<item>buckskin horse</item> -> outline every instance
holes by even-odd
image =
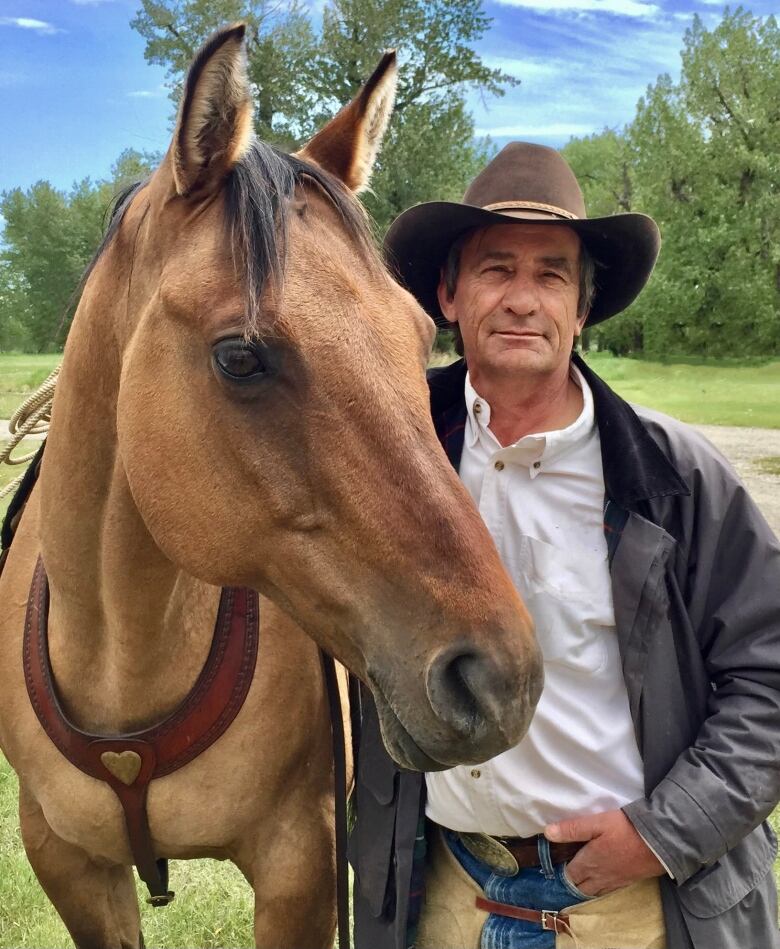
[[[356,97],[296,155],[285,155],[254,139],[243,43],[241,24],[214,34],[189,71],[170,149],[152,177],[125,197],[89,270],[65,350],[40,477],[24,511],[0,581],[0,744],[19,776],[21,836],[34,871],[79,947],[139,947],[142,941],[132,865],[154,877],[156,859],[213,856],[232,859],[255,889],[255,943],[275,947],[329,946],[334,932],[333,769],[319,645],[359,676],[375,697],[388,750],[403,766],[428,770],[487,759],[521,739],[542,686],[541,667],[530,619],[502,568],[488,533],[438,443],[430,420],[424,371],[434,333],[430,320],[380,263],[354,193],[365,186],[392,107],[396,62],[389,53]]]

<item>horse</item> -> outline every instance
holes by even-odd
[[[435,331],[430,320],[382,264],[355,193],[365,188],[393,105],[396,59],[388,53],[356,96],[296,154],[284,154],[255,139],[241,23],[217,32],[198,53],[189,70],[170,147],[152,177],[125,195],[87,272],[66,345],[40,477],[27,502],[0,581],[0,745],[19,777],[21,834],[31,866],[79,948],[136,949],[143,944],[132,872],[134,856],[117,788],[133,783],[134,751],[116,751],[117,742],[170,716],[192,692],[208,659],[226,590],[254,590],[259,605],[257,658],[242,705],[217,739],[183,766],[148,783],[145,817],[155,858],[227,857],[238,866],[255,892],[254,938],[259,947],[331,946],[335,928],[333,778],[329,722],[318,646],[334,656],[372,691],[390,755],[404,767],[428,770],[487,759],[521,739],[541,690],[541,664],[531,621],[503,568],[480,517],[442,451],[430,420],[425,369]],[[52,690],[72,729],[103,736],[115,750],[100,758],[111,773],[98,780],[70,761],[52,741],[32,703],[24,624],[46,624]],[[46,605],[27,593],[46,576]]]

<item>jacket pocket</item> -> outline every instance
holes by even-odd
[[[711,867],[703,869],[679,887],[678,893],[681,904],[686,911],[699,918],[711,918],[728,910],[737,904],[765,877],[772,867],[777,851],[777,838],[765,821]]]

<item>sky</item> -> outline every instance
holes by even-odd
[[[140,0],[0,0],[0,191],[16,187],[27,188],[42,178],[67,191],[78,179],[107,177],[112,163],[124,148],[164,152],[170,137],[171,104],[164,85],[164,68],[145,63],[143,39],[128,26]],[[478,132],[491,135],[498,145],[513,139],[526,139],[560,147],[571,137],[624,126],[633,117],[637,101],[662,72],[678,77],[684,32],[697,12],[709,28],[717,24],[723,12],[720,0],[485,0],[484,9],[494,21],[478,48],[485,62],[522,80],[501,99],[468,93]],[[749,9],[762,16],[772,12],[769,0],[754,0]],[[315,21],[325,0],[310,0]]]

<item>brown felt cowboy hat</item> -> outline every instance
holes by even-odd
[[[514,142],[505,146],[468,187],[462,203],[436,202],[422,203],[402,213],[392,224],[384,241],[388,259],[400,279],[439,325],[447,326],[436,297],[441,268],[454,241],[470,228],[530,220],[543,226],[566,226],[576,231],[596,262],[596,291],[586,325],[596,324],[625,309],[636,297],[651,274],[660,246],[659,228],[651,218],[637,212],[587,219],[582,192],[572,170],[556,150],[532,143]]]

